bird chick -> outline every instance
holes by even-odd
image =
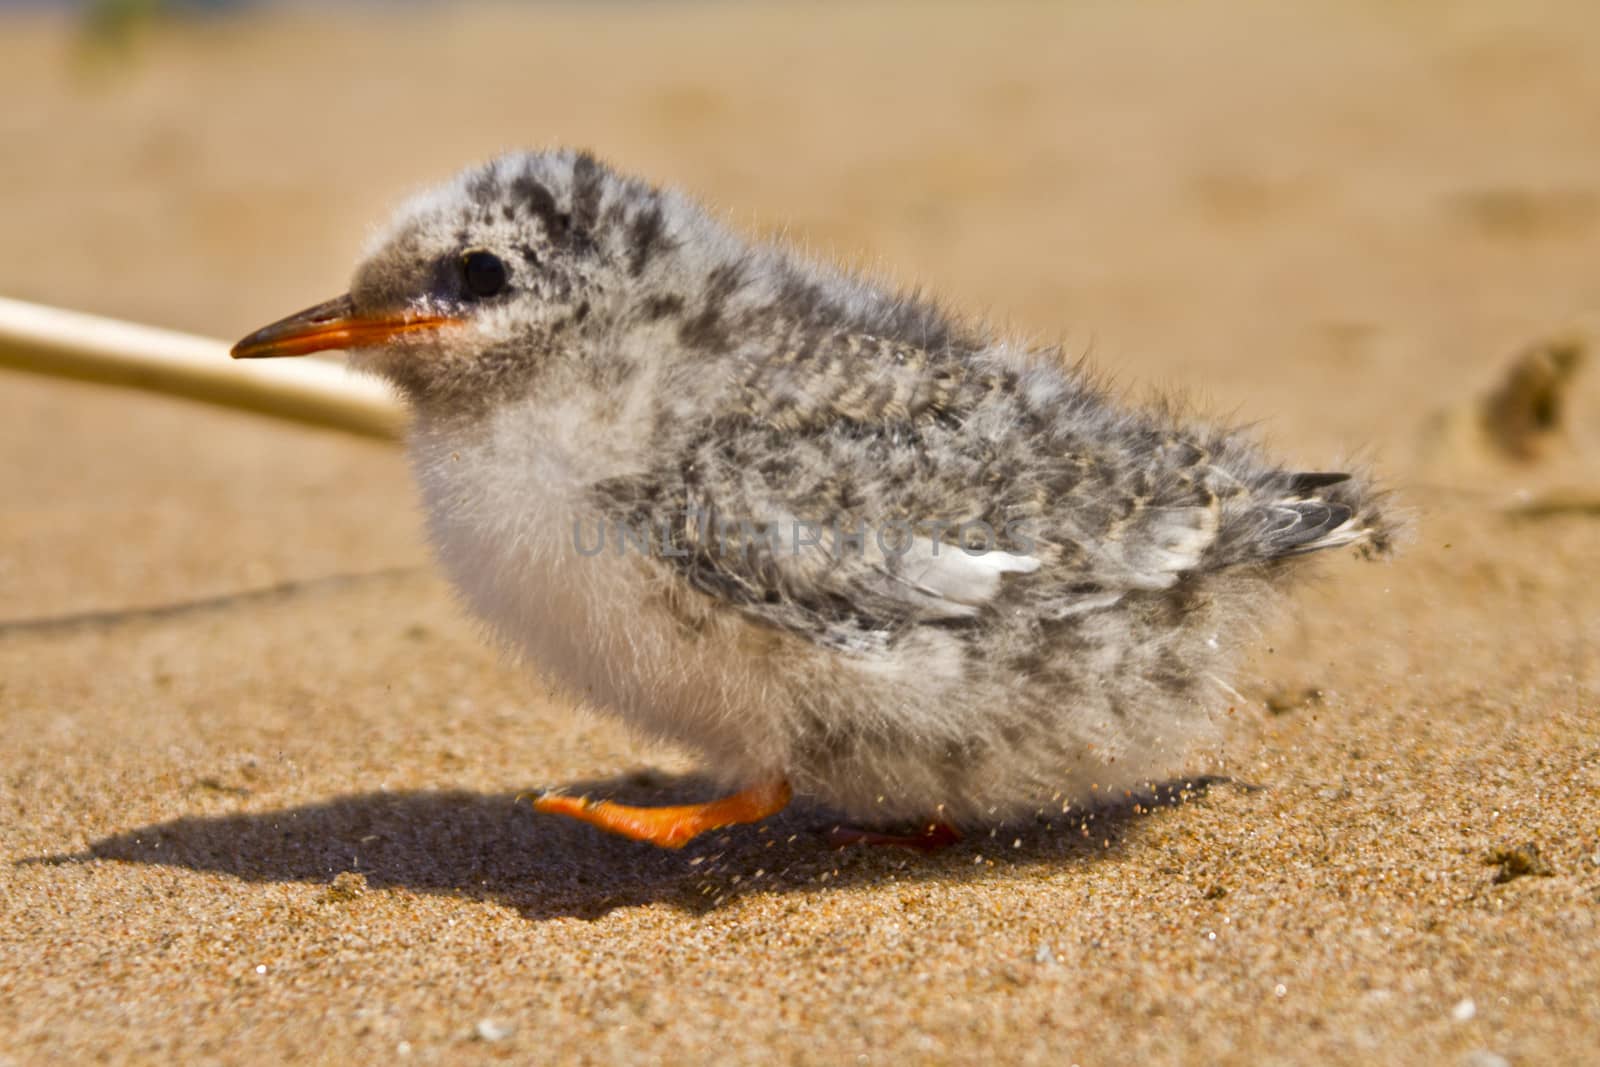
[[[1394,530],[1377,494],[1355,477],[1281,469],[1239,433],[1164,409],[1131,410],[1059,356],[953,317],[929,302],[735,235],[689,198],[620,174],[585,153],[564,150],[502,156],[405,205],[358,266],[348,294],[257,331],[233,349],[241,359],[347,348],[353,365],[392,381],[414,412],[408,447],[437,557],[462,597],[504,643],[579,696],[650,735],[691,748],[734,793],[712,803],[652,809],[547,794],[536,806],[675,848],[700,832],[773,814],[798,793],[869,824],[906,820],[942,826],[989,822],[1149,780],[1210,729],[1227,668],[1306,553],[1347,544],[1385,553]]]

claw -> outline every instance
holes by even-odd
[[[841,826],[834,827],[829,834],[830,843],[840,849],[858,845],[897,847],[930,853],[942,850],[960,841],[962,836],[958,830],[944,822],[934,822],[927,825],[921,832],[913,834],[892,834]]]

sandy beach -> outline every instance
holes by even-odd
[[[115,53],[88,52],[70,17],[0,12],[0,293],[229,339],[343,290],[367,234],[404,195],[504,148],[569,142],[717,203],[737,225],[898,280],[1098,366],[1134,397],[1172,391],[1256,427],[1277,451],[1315,471],[1353,458],[1376,468],[1414,518],[1414,536],[1392,564],[1329,559],[1241,671],[1226,737],[1153,795],[977,834],[936,856],[827,846],[828,813],[805,807],[665,853],[535,814],[515,797],[533,787],[590,783],[645,803],[705,795],[691,758],[634,740],[487,646],[431,565],[402,452],[385,444],[133,392],[0,373],[0,1066],[57,1063],[478,1063],[1580,1064],[1596,1062],[1600,1025],[1600,355],[1591,344],[1561,396],[1560,416],[1521,459],[1495,446],[1479,413],[1518,355],[1600,326],[1600,20],[1589,3],[1218,3],[823,5],[625,4],[262,10],[158,24]]]

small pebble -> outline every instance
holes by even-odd
[[[1451,1017],[1457,1022],[1468,1022],[1476,1016],[1476,1004],[1471,998],[1463,998],[1452,1008]]]
[[[1545,877],[1553,876],[1555,872],[1552,866],[1545,860],[1536,844],[1529,842],[1512,847],[1499,847],[1489,852],[1484,861],[1490,865],[1496,865],[1500,868],[1493,880],[1495,884],[1503,884],[1526,876]]]
[[[324,899],[328,901],[340,901],[351,900],[364,894],[368,887],[364,874],[354,871],[343,871],[335,877],[324,892]]]
[[[498,1042],[510,1037],[515,1031],[515,1027],[495,1019],[488,1018],[478,1021],[475,1027],[475,1036],[480,1040],[487,1042]]]
[[[1510,1061],[1497,1053],[1486,1049],[1477,1049],[1466,1054],[1460,1061],[1461,1067],[1511,1067]]]

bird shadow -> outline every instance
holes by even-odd
[[[1161,784],[1113,803],[982,831],[931,855],[889,847],[835,848],[828,837],[841,820],[823,808],[799,804],[757,825],[734,827],[704,835],[676,852],[611,836],[569,819],[540,815],[519,794],[431,791],[361,793],[288,809],[219,815],[189,816],[120,832],[95,841],[83,851],[25,858],[22,864],[60,864],[111,860],[221,873],[249,882],[329,884],[330,897],[343,896],[363,882],[342,875],[354,871],[370,889],[392,888],[496,902],[531,920],[602,917],[614,909],[657,904],[700,915],[750,893],[809,893],[892,879],[961,881],[983,876],[995,862],[1010,867],[1094,862],[1120,849],[1142,820],[1160,809],[1189,802],[1226,778],[1190,778]],[[715,786],[697,775],[670,777],[649,771],[570,786],[567,791],[643,804],[685,803],[715,795]]]

